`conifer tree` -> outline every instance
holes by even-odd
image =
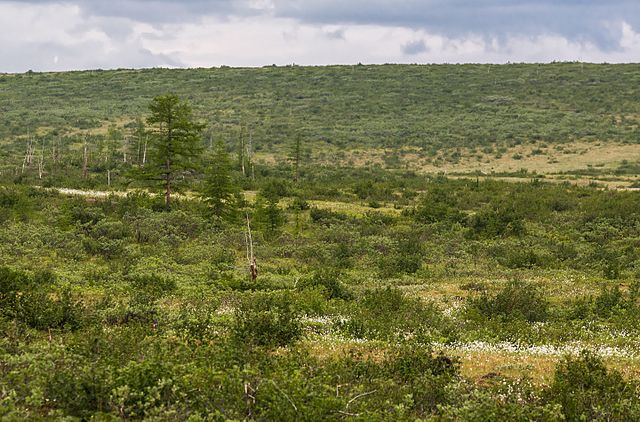
[[[148,179],[158,181],[161,185],[164,192],[166,209],[171,207],[171,196],[176,187],[178,177],[186,175],[197,168],[197,163],[201,150],[201,138],[200,134],[204,126],[194,122],[191,108],[189,104],[180,100],[176,95],[169,94],[155,97],[149,105],[151,116],[147,118],[147,122],[150,126],[149,135],[150,145],[152,149],[148,164],[144,169],[144,174]]]
[[[232,163],[228,153],[222,140],[218,140],[215,146],[214,152],[211,163],[207,170],[205,185],[203,191],[203,195],[213,214],[220,217],[228,217],[232,216],[236,206],[235,195],[238,191],[231,176],[231,171]]]

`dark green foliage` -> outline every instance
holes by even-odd
[[[170,208],[171,202],[171,196],[179,180],[179,176],[184,176],[196,169],[201,149],[200,131],[205,127],[194,122],[190,105],[181,101],[176,95],[171,94],[162,96],[156,96],[149,105],[150,115],[146,121],[150,125],[149,134],[151,152],[149,163],[141,168],[144,178],[158,182],[163,188],[166,208]]]
[[[563,420],[561,405],[555,402],[545,402],[539,398],[539,391],[529,380],[511,379],[498,376],[494,379],[489,381],[490,384],[483,389],[472,389],[468,391],[463,391],[454,402],[445,407],[441,408],[442,413],[440,419],[446,421],[501,421],[505,420],[522,422],[537,421],[554,421]]]
[[[289,207],[290,209],[298,211],[302,211],[309,210],[310,206],[308,202],[303,198],[298,196],[296,196]]]
[[[391,355],[385,363],[385,368],[401,387],[400,392],[409,395],[411,399],[411,410],[419,417],[423,417],[432,413],[451,400],[451,393],[447,387],[456,379],[459,373],[459,362],[456,358],[447,356],[441,353],[436,355],[427,347],[421,344],[409,342],[402,344],[392,351]]]
[[[298,313],[291,302],[291,296],[274,293],[249,295],[239,305],[235,313],[235,317],[231,328],[233,337],[239,345],[275,347],[286,346],[298,340],[302,335],[302,327]]]
[[[255,209],[254,220],[263,231],[269,236],[275,235],[285,222],[285,215],[282,210],[278,206],[278,200],[259,198],[256,202]]]
[[[310,216],[313,222],[329,225],[335,221],[342,221],[347,220],[347,216],[343,214],[329,210],[312,207],[310,210]]]
[[[473,238],[490,238],[510,236],[520,236],[524,235],[526,231],[522,216],[512,207],[507,205],[495,208],[483,209],[469,219],[469,235]]]
[[[390,277],[403,274],[414,274],[421,268],[424,252],[423,242],[417,227],[409,227],[399,231],[396,235],[397,239],[395,247],[380,257],[377,264],[383,277]]]
[[[472,309],[475,309],[487,318],[519,319],[531,322],[544,321],[548,318],[549,310],[549,305],[540,288],[530,283],[511,281],[506,286],[494,295],[485,293],[470,300],[469,305]]]
[[[162,297],[163,295],[171,293],[175,291],[177,287],[176,281],[168,277],[155,274],[132,274],[127,277],[127,281],[129,281],[135,289],[143,291]]]
[[[352,294],[344,285],[340,280],[341,274],[337,269],[324,269],[317,271],[311,277],[301,281],[297,284],[299,289],[317,288],[321,288],[328,299],[341,299],[348,300],[352,299]]]
[[[350,336],[357,338],[376,339],[402,339],[406,337],[413,338],[426,342],[436,339],[448,339],[452,334],[452,327],[449,322],[434,305],[407,296],[398,289],[387,287],[388,288],[364,292],[364,296],[353,306],[348,319],[337,324],[339,329]]]
[[[54,289],[55,276],[49,272],[40,272],[32,276],[25,273],[14,271],[6,267],[0,267],[0,315],[25,324],[32,328],[40,330],[53,329],[78,329],[82,324],[85,317],[84,305],[76,299],[70,290],[64,289],[59,291]]]
[[[418,221],[426,223],[449,222],[449,223],[462,222],[464,219],[464,215],[458,207],[458,201],[455,197],[457,192],[447,189],[446,184],[438,184],[431,185],[427,191],[423,195],[420,204],[414,212],[414,216]]]
[[[608,317],[611,313],[616,311],[616,308],[621,308],[625,306],[623,294],[618,286],[612,286],[608,289],[607,286],[603,286],[599,294],[594,301],[594,310],[596,314],[602,317]]]
[[[60,292],[53,292],[46,290],[39,289],[22,292],[19,296],[12,315],[15,319],[28,325],[33,328],[41,330],[52,329],[77,329],[82,325],[84,316],[84,306],[73,295],[69,290],[64,290]]]
[[[602,285],[598,294],[594,297],[590,296],[577,299],[573,304],[571,311],[571,316],[576,319],[599,318],[613,322],[617,322],[624,327],[629,327],[637,324],[639,306],[637,292],[637,282],[635,282],[624,292],[619,285]]]
[[[206,177],[205,184],[202,190],[202,194],[213,215],[220,217],[229,218],[233,217],[237,205],[235,201],[238,190],[232,179],[231,172],[231,161],[222,141],[220,139],[216,144],[213,156],[206,172]]]
[[[640,404],[637,399],[639,390],[637,385],[625,381],[619,372],[607,369],[602,360],[587,351],[583,351],[578,358],[567,357],[557,366],[552,385],[547,392],[549,399],[560,404],[564,415],[567,420],[612,420],[617,421],[634,420],[640,417]]]
[[[507,243],[492,250],[491,253],[496,258],[497,262],[506,267],[516,269],[518,268],[523,269],[544,268],[552,266],[555,262],[554,257],[549,254],[547,248],[539,246],[534,246],[521,243]]]

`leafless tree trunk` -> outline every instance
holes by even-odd
[[[145,137],[144,144],[143,153],[142,162],[142,166],[143,168],[146,163],[147,151],[147,140]]]
[[[241,169],[243,176],[246,176],[245,165],[245,147],[243,135],[243,128],[241,125],[240,132],[240,141],[239,158]]]
[[[123,162],[126,163],[127,163],[127,151],[129,142],[128,141],[128,137],[126,136],[124,137],[123,154]]]
[[[39,158],[38,167],[38,171],[39,179],[42,179],[43,174],[44,170],[44,140],[42,140],[41,143],[41,153]]]
[[[249,216],[246,214],[247,227],[247,231],[245,235],[246,253],[249,270],[249,274],[252,281],[255,281],[257,278],[258,271],[255,257],[253,253],[253,247]]]
[[[83,146],[83,161],[82,170],[83,178],[87,179],[88,173],[88,151],[87,138],[85,135]]]
[[[34,152],[35,152],[35,148],[33,144],[33,138],[29,137],[27,141],[27,146],[25,156],[23,161],[21,173],[24,173],[26,168],[31,166]]]

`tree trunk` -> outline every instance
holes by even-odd
[[[83,146],[83,163],[82,170],[83,178],[87,179],[88,173],[88,151],[86,137]]]
[[[239,154],[239,158],[241,169],[243,176],[246,176],[245,163],[245,147],[243,135],[243,128],[241,125],[240,132],[240,143]]]
[[[142,163],[143,168],[146,162],[147,152],[147,141],[145,138],[143,152]]]

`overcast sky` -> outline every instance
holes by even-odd
[[[280,64],[422,63],[587,61],[592,62],[640,62],[640,0],[208,0],[169,1],[165,0],[28,0],[8,1],[0,0],[0,72],[12,72],[103,68],[249,66]]]

